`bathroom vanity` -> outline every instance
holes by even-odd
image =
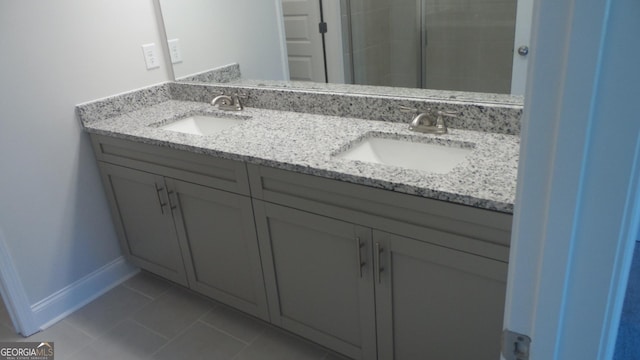
[[[122,248],[131,263],[354,359],[496,359],[499,354],[519,143],[517,126],[522,107],[512,104],[480,104],[467,101],[339,94],[326,91],[170,83],[78,106],[78,114],[91,137]],[[468,149],[459,164],[442,173],[348,159],[340,155],[372,138]],[[445,135],[415,134],[406,129],[411,117],[397,112],[398,106],[443,108],[461,115]],[[168,129],[168,125],[191,116],[222,118],[238,123],[200,136],[190,130]],[[219,90],[228,93],[240,90],[247,95],[246,110],[232,114],[213,109],[208,103]]]

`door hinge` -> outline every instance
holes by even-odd
[[[504,329],[502,336],[502,354],[505,360],[529,360],[529,355],[531,340],[529,336],[522,334],[514,332],[508,329]]]
[[[327,24],[326,22],[320,22],[319,25],[319,31],[322,35],[323,34],[327,33],[328,29]]]

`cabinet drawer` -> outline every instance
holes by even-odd
[[[91,134],[92,143],[97,159],[101,161],[124,166],[219,189],[249,196],[249,187],[247,173],[245,164],[241,162],[216,158],[212,156],[188,152],[155,145],[151,145],[105,136]]]
[[[250,164],[248,168],[252,194],[254,198],[303,210],[382,230],[503,261],[508,261],[512,215],[415,196],[329,179]]]

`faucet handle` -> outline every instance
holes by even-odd
[[[399,106],[399,110],[402,112],[411,113],[416,113],[418,112],[417,108],[408,107],[404,106]]]
[[[456,112],[442,111],[440,110],[435,113],[439,116],[443,116],[448,117],[455,118],[459,117],[458,113]]]
[[[458,113],[438,110],[439,111],[436,111],[437,118],[435,122],[435,128],[437,129],[436,132],[442,134],[448,133],[448,129],[445,121],[443,117],[456,118],[458,117]]]
[[[245,93],[243,93],[237,92],[233,94],[233,96],[243,99],[249,98],[247,97],[249,96]]]

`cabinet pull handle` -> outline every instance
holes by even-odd
[[[176,193],[172,190],[169,190],[167,191],[170,208],[171,210],[175,210],[177,207],[177,205],[174,205],[172,200],[171,196],[175,194]],[[177,204],[177,201],[176,202]]]
[[[362,261],[361,253],[361,249],[365,246],[364,245],[361,241],[360,237],[356,237],[357,252],[358,270],[360,278],[364,277],[363,276],[363,271],[362,269],[365,264],[366,266],[366,263]]]
[[[385,250],[381,247],[379,242],[376,242],[375,246],[376,264],[378,268],[376,272],[376,279],[377,283],[381,283],[381,273],[384,269],[381,265],[380,258],[380,254]]]
[[[164,216],[164,208],[167,204],[162,202],[160,192],[164,190],[164,188],[162,187],[157,187],[159,186],[155,183],[154,183],[157,194],[158,199],[161,211],[161,212]]]

